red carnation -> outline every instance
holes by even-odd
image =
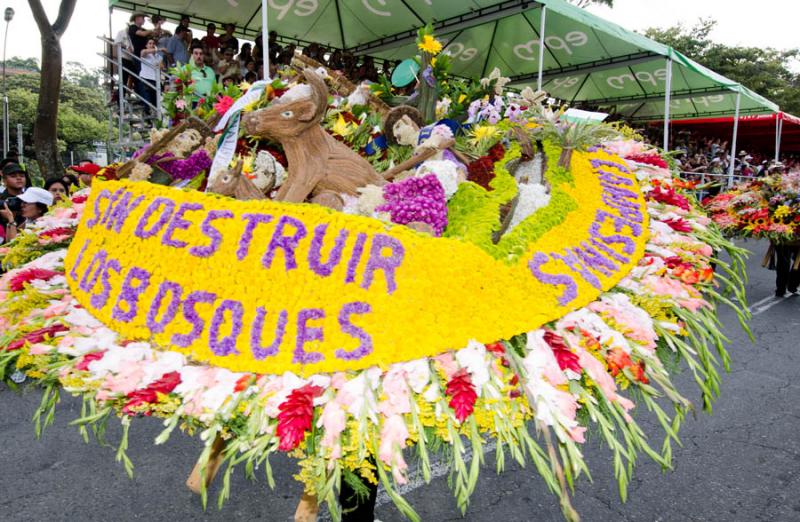
[[[88,371],[88,367],[91,362],[102,359],[107,351],[102,349],[102,351],[90,353],[83,356],[80,361],[73,367],[79,371]]]
[[[502,160],[505,154],[505,149],[502,144],[498,142],[498,143],[491,147],[488,152],[488,156],[493,162],[497,162]]]
[[[56,324],[51,326],[33,331],[27,334],[22,338],[12,342],[6,346],[5,351],[12,351],[22,348],[27,343],[34,344],[42,342],[49,338],[53,338],[56,334],[70,330],[69,328],[61,324]]]
[[[323,392],[323,388],[309,384],[291,392],[285,401],[279,407],[277,434],[280,440],[279,449],[283,451],[290,451],[294,449],[303,441],[305,434],[312,426],[314,408],[313,400]]]
[[[174,371],[166,374],[145,388],[128,393],[126,397],[130,399],[123,408],[121,412],[131,415],[137,413],[132,409],[142,405],[156,403],[158,400],[158,393],[165,394],[170,393],[182,381],[179,372]],[[146,411],[145,415],[151,414]]]
[[[579,374],[582,372],[578,356],[568,348],[562,337],[549,330],[544,332],[544,340],[552,350],[561,370],[569,369]]]
[[[692,228],[690,223],[682,218],[675,219],[671,218],[663,221],[668,225],[674,230],[680,232],[691,232]]]
[[[25,284],[37,280],[47,281],[61,273],[52,270],[36,268],[30,268],[19,272],[12,277],[8,283],[8,287],[11,291],[18,292],[23,290]]]
[[[489,184],[494,178],[494,164],[491,158],[487,156],[483,156],[472,162],[468,166],[468,172],[467,179],[479,185],[487,190],[492,190]]]
[[[448,405],[454,410],[457,421],[462,422],[472,414],[477,397],[475,389],[466,370],[462,369],[454,375],[446,385],[446,393],[451,399]]]

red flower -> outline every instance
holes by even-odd
[[[19,272],[12,277],[8,283],[8,287],[11,291],[18,292],[23,290],[26,283],[29,283],[35,280],[47,281],[61,273],[47,269],[31,268]]]
[[[565,343],[562,337],[549,330],[544,332],[544,340],[552,350],[562,371],[568,369],[580,374],[583,371],[580,365],[578,356],[569,349]]]
[[[644,384],[649,384],[649,380],[645,374],[645,366],[643,362],[639,362],[631,367],[631,370],[635,379],[636,380]]]
[[[123,408],[121,412],[131,415],[137,413],[133,409],[142,405],[156,403],[158,400],[158,393],[165,394],[170,393],[182,381],[179,372],[174,371],[166,374],[145,388],[128,393],[126,397],[130,399]],[[151,412],[145,412],[148,416]]]
[[[487,344],[485,346],[486,350],[496,355],[501,356],[505,355],[505,349],[502,343],[498,342]]]
[[[663,221],[668,225],[674,230],[680,232],[691,232],[692,228],[690,223],[682,218],[675,219],[671,218]]]
[[[80,204],[84,203],[88,199],[88,195],[83,194],[81,195],[75,196],[71,198],[72,203],[76,204]]]
[[[666,189],[661,186],[657,187],[648,194],[648,198],[665,204],[673,205],[688,211],[690,207],[688,200],[683,196],[676,193],[674,189],[670,188]]]
[[[454,375],[446,385],[446,393],[451,399],[448,405],[454,410],[457,421],[462,422],[472,414],[477,397],[475,389],[466,370],[462,369]]]
[[[252,379],[252,374],[246,374],[237,380],[234,388],[234,392],[239,392],[243,391],[248,388]]]
[[[632,366],[632,361],[629,355],[620,348],[614,348],[607,353],[606,358],[609,368],[609,370],[612,376],[616,376],[621,371],[628,367]]]
[[[214,109],[220,116],[225,114],[230,108],[234,104],[234,100],[229,96],[218,96],[218,101],[213,105]]]
[[[625,158],[639,163],[647,164],[662,168],[668,168],[667,162],[662,159],[658,154],[634,154]]]
[[[41,232],[37,237],[44,238],[48,238],[58,236],[72,236],[74,232],[74,229],[67,227],[59,227],[51,229]]]
[[[479,185],[487,190],[492,190],[489,184],[494,177],[494,164],[491,158],[487,156],[479,158],[468,165],[468,172],[467,179]]]
[[[102,349],[102,351],[90,353],[83,356],[80,361],[73,367],[77,370],[82,371],[88,371],[88,367],[91,362],[102,359],[107,351]]]
[[[27,334],[21,338],[10,343],[6,346],[5,351],[12,351],[22,348],[27,343],[33,344],[43,342],[49,338],[53,338],[56,334],[70,330],[69,328],[61,324],[56,324],[48,327],[36,330]]]
[[[324,390],[320,387],[309,384],[291,392],[285,401],[279,407],[277,434],[280,440],[279,449],[283,451],[290,451],[298,446],[303,440],[307,431],[311,429],[314,409],[313,402],[314,398],[320,395]]]
[[[498,142],[498,143],[491,147],[488,152],[488,156],[493,162],[497,162],[503,159],[505,153],[505,149],[502,144]]]

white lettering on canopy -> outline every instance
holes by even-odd
[[[467,62],[473,60],[478,53],[478,49],[474,47],[465,47],[465,45],[459,42],[455,42],[448,45],[447,49],[444,52],[448,54],[453,59],[457,58],[461,61]]]
[[[282,4],[278,4],[276,0],[268,0],[269,6],[270,7],[278,12],[276,19],[279,21],[284,19],[287,14],[291,11],[295,16],[304,17],[309,16],[315,13],[319,6],[318,0],[289,0]]]
[[[364,7],[375,15],[387,17],[392,15],[391,11],[386,11],[378,9],[369,4],[369,0],[362,0]],[[385,0],[376,0],[379,5],[385,7],[387,2]]]
[[[588,42],[588,35],[579,31],[571,31],[562,37],[555,35],[545,36],[545,44],[548,49],[555,50],[560,50],[570,55],[574,54],[574,48],[585,46]],[[539,39],[532,39],[527,42],[516,45],[513,49],[514,54],[520,59],[528,61],[537,61],[539,52]]]

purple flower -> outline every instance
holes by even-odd
[[[422,73],[422,77],[425,81],[429,87],[434,87],[436,79],[433,74],[433,68],[429,65],[424,69]]]
[[[419,178],[411,178],[398,182],[386,185],[383,190],[386,203],[375,209],[380,212],[389,212],[392,222],[404,225],[414,222],[421,222],[430,225],[437,236],[441,235],[447,225],[447,210],[445,193],[441,184],[433,173]]]

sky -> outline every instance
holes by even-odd
[[[680,23],[690,26],[702,17],[712,17],[720,22],[711,36],[715,40],[728,45],[740,45],[784,49],[800,45],[797,37],[800,20],[800,0],[762,0],[755,2],[744,0],[616,0],[614,9],[596,6],[589,7],[590,11],[627,28],[640,31],[652,26],[665,27]],[[78,0],[70,25],[62,38],[63,61],[78,61],[92,68],[102,65],[102,59],[96,54],[103,49],[96,35],[108,34],[108,0]],[[8,28],[6,56],[35,57],[40,59],[41,51],[38,29],[33,19],[27,0],[5,0],[0,3],[0,9],[11,6],[16,12]],[[112,19],[113,34],[124,27],[129,15],[116,10]],[[52,22],[56,17],[59,0],[42,0]],[[800,72],[800,62],[792,67]]]

